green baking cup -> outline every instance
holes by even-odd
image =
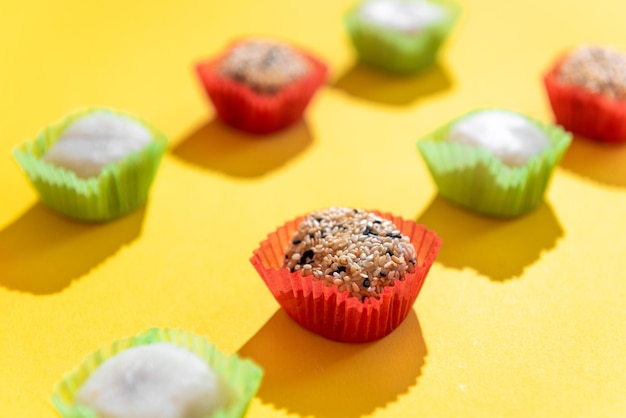
[[[424,69],[434,63],[438,50],[452,28],[460,13],[460,9],[457,4],[446,0],[428,0],[429,2],[443,7],[447,12],[446,16],[439,21],[413,33],[409,33],[387,28],[369,23],[359,16],[359,9],[362,3],[357,4],[344,16],[344,23],[361,61],[388,71],[396,73],[413,73]]]
[[[226,408],[218,410],[212,414],[210,418],[234,418],[244,416],[252,399],[260,386],[263,374],[263,370],[250,360],[242,360],[237,355],[227,356],[219,352],[214,345],[209,343],[205,338],[181,330],[165,328],[153,328],[139,335],[119,340],[108,346],[102,348],[88,356],[83,363],[56,385],[52,398],[53,403],[63,418],[98,418],[97,414],[89,408],[74,403],[75,395],[86,380],[103,362],[124,350],[137,346],[163,342],[172,343],[187,349],[196,354],[212,368],[234,391],[237,399]]]
[[[37,191],[42,202],[52,209],[66,216],[87,221],[105,221],[125,215],[145,203],[162,157],[167,147],[167,139],[162,133],[143,121],[122,113],[106,109],[92,108],[72,114],[61,121],[44,129],[36,138],[17,147],[13,153],[18,163],[26,174]],[[94,112],[109,112],[135,120],[144,125],[152,134],[153,140],[141,150],[130,154],[119,162],[110,164],[103,169],[99,176],[86,179],[80,178],[70,171],[43,161],[42,157],[72,122]]]
[[[541,122],[521,115],[541,129],[549,137],[550,145],[543,150],[541,154],[530,159],[524,166],[516,167],[507,166],[497,157],[483,148],[447,141],[450,128],[462,119],[482,110],[476,110],[458,118],[436,130],[418,141],[417,146],[438,188],[440,194],[445,198],[459,205],[483,214],[504,217],[518,216],[532,210],[541,203],[554,169],[562,158],[571,141],[571,135],[559,127]]]

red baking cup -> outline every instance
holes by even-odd
[[[626,142],[626,102],[617,101],[609,99],[600,94],[590,92],[580,87],[562,83],[557,78],[558,71],[564,59],[562,57],[544,77],[544,82],[556,121],[567,130],[579,136],[599,141],[610,142]]]
[[[210,61],[199,63],[196,67],[197,73],[220,119],[231,126],[246,131],[259,134],[268,133],[284,128],[300,118],[317,89],[325,82],[327,73],[327,66],[316,58],[302,50],[293,48],[310,63],[310,71],[304,76],[282,88],[275,95],[262,95],[257,93],[245,84],[219,74],[219,67],[226,54]],[[239,41],[230,47],[233,48],[238,44],[246,41]]]
[[[254,252],[251,262],[280,305],[294,321],[309,330],[329,339],[342,342],[359,343],[374,341],[387,335],[397,328],[410,312],[430,268],[441,246],[441,239],[432,231],[428,231],[426,227],[390,214],[373,211],[377,215],[390,220],[399,228],[403,235],[409,236],[417,255],[417,262],[414,273],[406,274],[405,279],[401,281],[396,280],[393,286],[387,286],[379,299],[367,298],[362,302],[357,298],[350,296],[349,292],[339,292],[337,286],[327,286],[323,280],[314,280],[313,275],[303,277],[300,272],[290,273],[289,268],[282,268],[286,249],[304,216],[288,222],[269,235]]]

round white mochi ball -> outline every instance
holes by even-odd
[[[96,177],[109,164],[119,162],[131,153],[141,150],[152,140],[152,135],[148,129],[140,123],[128,117],[103,111],[95,111],[73,122],[65,129],[43,157],[44,161],[74,172],[79,177],[83,178]]]
[[[168,343],[158,343],[129,348],[105,361],[91,374],[76,395],[76,402],[95,410],[99,418],[205,418],[219,408],[226,406],[230,400],[231,393],[226,386],[201,358],[187,349]]]
[[[460,120],[451,127],[447,140],[459,143],[484,148],[492,153],[508,166],[523,166],[533,157],[540,154],[550,143],[548,136],[536,125],[520,115],[513,112],[502,110],[485,110],[473,114]]]
[[[362,4],[359,10],[359,14],[363,20],[375,25],[403,32],[413,32],[418,31],[443,19],[446,14],[446,10],[439,5],[422,0],[368,0]]]

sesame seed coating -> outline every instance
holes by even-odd
[[[363,301],[365,297],[379,297],[385,286],[392,286],[395,280],[404,280],[406,273],[414,273],[416,261],[415,249],[407,236],[402,235],[393,222],[363,210],[333,207],[309,214],[300,224],[292,239],[292,244],[287,248],[284,266],[294,272],[300,270],[303,276],[312,275],[315,280],[324,280],[327,286],[336,285],[340,292],[346,291]]]
[[[573,51],[563,62],[558,71],[557,77],[560,82],[581,87],[593,93],[597,93],[614,100],[626,101],[626,55],[609,48],[596,46],[582,46]]]
[[[264,40],[254,40],[244,42],[234,47],[221,62],[219,72],[225,76],[246,84],[259,94],[271,95],[277,93],[280,89],[306,75],[309,71],[309,64],[301,55],[288,46]]]

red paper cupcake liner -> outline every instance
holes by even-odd
[[[626,142],[626,103],[609,99],[599,94],[590,92],[580,87],[562,83],[557,78],[558,71],[565,58],[561,58],[544,77],[544,82],[556,121],[567,130],[579,136],[603,142]]]
[[[200,63],[196,67],[196,72],[217,112],[218,117],[226,123],[234,127],[251,133],[264,134],[279,130],[291,124],[301,117],[309,102],[319,87],[325,82],[327,74],[327,67],[323,62],[310,54],[298,48],[293,48],[310,63],[310,71],[305,76],[282,88],[275,95],[262,95],[257,93],[245,84],[219,74],[219,67],[226,53],[215,59]],[[234,42],[230,49],[246,40]]]
[[[342,342],[359,343],[374,341],[387,335],[400,325],[410,311],[421,289],[427,274],[436,257],[441,245],[441,240],[434,231],[429,231],[426,227],[390,214],[373,211],[377,215],[392,221],[404,235],[408,236],[415,248],[417,259],[414,273],[407,274],[402,281],[396,280],[393,286],[386,286],[379,299],[366,297],[365,302],[350,296],[349,292],[339,292],[337,286],[327,286],[323,280],[315,280],[312,275],[303,277],[300,271],[292,273],[283,265],[286,249],[304,216],[288,222],[269,235],[254,252],[253,256],[250,260],[280,305],[292,319],[305,328],[326,338]]]

